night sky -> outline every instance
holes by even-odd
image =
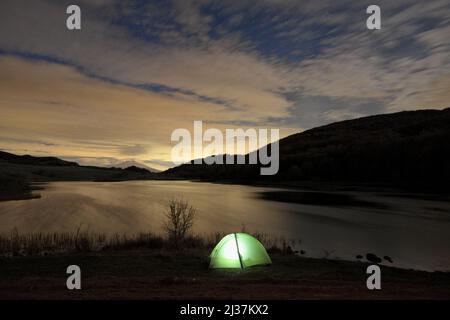
[[[284,1],[266,0],[212,1],[114,1],[110,0],[70,1],[2,1],[0,5],[0,149],[18,154],[53,155],[85,164],[108,165],[132,159],[159,169],[170,167],[171,133],[176,128],[192,129],[193,120],[203,120],[208,128],[279,128],[282,136],[332,122],[375,114],[428,108],[441,109],[450,106],[450,5],[448,0],[424,1]],[[78,4],[82,12],[82,30],[70,31],[66,29],[66,9],[69,4]],[[366,25],[366,7],[377,3],[381,8],[381,30],[367,30]]]

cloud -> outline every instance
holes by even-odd
[[[121,161],[121,160],[118,159],[113,157],[84,157],[64,156],[60,156],[63,160],[76,162],[80,165],[89,166],[94,166],[109,167],[113,166]]]
[[[405,97],[412,96],[430,81],[441,76],[449,62],[443,55],[448,52],[448,26],[424,22],[427,18],[445,23],[447,16],[446,1],[430,1],[425,4],[401,1],[395,4],[385,1],[381,3],[384,29],[376,33],[365,30],[365,3],[322,1],[318,2],[278,1],[249,1],[242,2],[192,1],[152,2],[142,5],[138,2],[120,2],[115,6],[104,6],[100,14],[97,6],[84,6],[84,29],[77,34],[59,27],[64,6],[51,2],[16,2],[2,2],[2,23],[7,27],[0,30],[1,48],[7,51],[31,52],[77,65],[90,74],[135,85],[154,83],[218,100],[240,109],[244,118],[257,117],[261,121],[273,117],[288,117],[289,104],[279,92],[297,90],[303,94],[347,98],[385,98],[387,109],[418,108],[418,104]],[[218,18],[240,21],[241,29],[233,28]],[[421,58],[414,52],[420,45],[423,52]],[[409,52],[405,51],[406,43],[412,44]],[[46,16],[44,22],[36,18]]]
[[[124,155],[135,156],[137,155],[146,154],[148,151],[147,147],[146,147],[142,145],[125,145],[127,146],[123,146],[119,147],[119,149],[120,153]]]
[[[195,92],[199,95],[227,101],[242,109],[243,117],[257,116],[261,119],[278,114],[283,114],[288,106],[276,90],[281,87],[289,85],[288,70],[273,62],[261,60],[255,52],[235,51],[227,47],[226,42],[216,41],[209,42],[207,47],[202,46],[198,47],[190,43],[186,47],[160,46],[135,37],[130,37],[128,30],[110,24],[108,20],[93,19],[87,14],[82,15],[88,17],[83,22],[84,28],[78,33],[70,32],[59,26],[64,7],[35,2],[31,8],[22,8],[18,5],[2,3],[2,12],[14,11],[3,19],[3,23],[16,30],[13,36],[4,29],[0,30],[0,45],[3,50],[10,52],[28,52],[51,57],[77,66],[91,74],[136,85],[156,83],[166,86]],[[182,25],[182,33],[202,32],[197,28],[205,24],[204,19],[196,20],[194,12],[196,7],[183,4],[183,8],[187,8],[191,20],[182,17],[187,13],[181,9],[175,19]],[[45,21],[36,21],[35,16],[29,20],[28,11],[33,11],[36,16],[46,17]]]

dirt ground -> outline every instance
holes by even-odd
[[[0,258],[0,299],[192,299],[359,299],[450,299],[450,273],[433,273],[405,270],[382,266],[381,290],[370,291],[366,288],[366,263],[306,258],[290,255],[272,254],[273,265],[265,267],[257,267],[241,270],[208,270],[207,253],[190,249],[182,252],[140,249],[136,250],[50,256]],[[66,285],[66,267],[72,263],[81,267],[82,290],[67,290]]]

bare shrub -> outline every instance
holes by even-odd
[[[183,240],[185,239],[187,234],[193,225],[196,212],[196,209],[193,207],[186,201],[179,199],[175,199],[170,201],[168,210],[165,212],[165,216],[164,229],[170,241],[176,246]]]

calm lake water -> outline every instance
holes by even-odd
[[[41,199],[0,202],[0,232],[9,232],[15,227],[21,232],[44,231],[75,231],[81,223],[84,230],[111,233],[134,233],[142,231],[161,232],[163,213],[170,199],[182,197],[198,209],[194,229],[198,233],[229,232],[240,231],[243,224],[250,232],[265,232],[277,237],[296,240],[297,249],[306,250],[306,256],[353,260],[357,254],[375,253],[379,256],[390,256],[397,267],[427,270],[450,270],[450,202],[423,198],[394,197],[384,194],[369,192],[340,192],[358,201],[350,205],[344,206],[324,205],[320,203],[297,204],[262,199],[260,193],[278,191],[283,189],[178,181],[135,181],[131,182],[57,182],[48,184],[40,193]],[[365,206],[357,203],[375,202],[381,206]]]

